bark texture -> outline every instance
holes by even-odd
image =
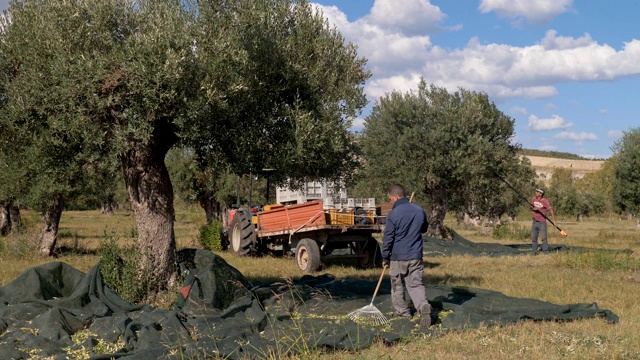
[[[426,211],[427,218],[429,225],[426,235],[430,237],[434,237],[444,239],[451,239],[450,235],[444,226],[444,219],[448,210],[448,202],[444,196],[435,196],[431,195],[430,207]],[[434,192],[427,192],[430,194],[434,194]]]
[[[55,203],[46,209],[43,213],[44,226],[40,236],[38,248],[38,254],[45,256],[50,256],[53,254],[57,240],[60,220],[63,208],[63,200],[61,194],[54,197]]]
[[[159,291],[164,289],[173,284],[176,278],[175,254],[176,246],[174,230],[174,222],[175,214],[173,204],[173,189],[164,160],[166,153],[173,143],[156,137],[157,141],[153,141],[148,145],[134,145],[122,158],[126,186],[134,213],[137,227],[139,248],[142,256],[140,266],[142,270],[153,274],[151,279],[153,288]]]
[[[11,232],[15,232],[23,228],[24,224],[22,220],[20,212],[19,207],[12,203],[11,203],[8,208],[9,212],[9,216],[11,227]]]
[[[222,220],[222,211],[220,203],[215,200],[212,196],[199,196],[198,201],[201,206],[204,210],[206,215],[206,222],[208,226],[214,219],[218,220]]]
[[[3,203],[0,203],[0,235],[5,235],[9,232],[11,224],[10,225],[9,211],[8,207]]]

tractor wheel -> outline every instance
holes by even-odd
[[[306,238],[301,240],[298,244],[296,248],[296,257],[297,267],[305,273],[311,273],[316,271],[320,269],[321,264],[320,257],[320,252],[319,247],[316,241],[312,239]]]
[[[371,237],[365,242],[359,242],[356,246],[358,258],[358,266],[362,268],[367,268],[382,267],[382,261],[381,250],[378,243],[375,239]]]
[[[256,248],[257,239],[255,227],[251,222],[251,214],[244,210],[238,210],[234,216],[230,226],[230,252],[237,256],[246,256],[254,253]]]

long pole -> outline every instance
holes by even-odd
[[[534,206],[531,202],[518,191],[505,179],[497,174],[493,173],[501,180],[512,190],[521,198],[525,201],[533,208]],[[550,219],[542,212],[536,209],[533,210],[537,212],[541,215],[548,221],[557,229],[560,231],[561,236],[565,237],[569,235],[565,231],[560,228]]]

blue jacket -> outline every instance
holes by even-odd
[[[397,200],[394,204],[391,211],[388,215],[385,223],[382,250],[382,259],[386,261],[395,260],[405,261],[422,259],[423,255],[423,244],[422,233],[426,232],[428,228],[428,224],[425,212],[420,206],[412,203],[405,197]]]

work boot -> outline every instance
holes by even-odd
[[[428,303],[424,305],[423,305],[421,310],[420,313],[420,326],[421,330],[425,331],[428,330],[431,325],[431,307]]]

